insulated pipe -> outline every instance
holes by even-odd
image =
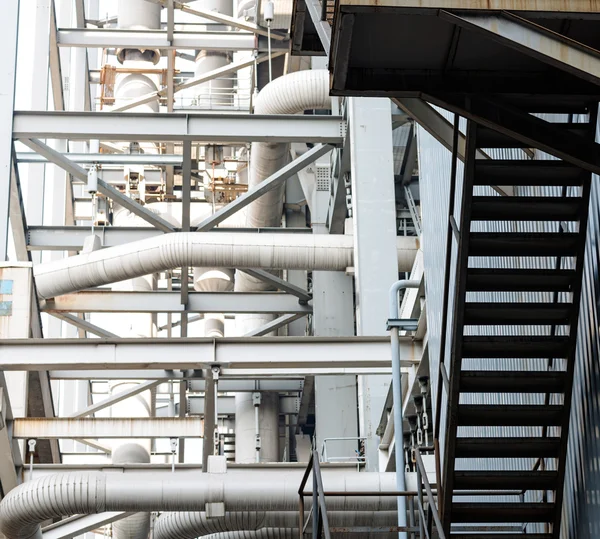
[[[85,473],[67,473],[45,476],[22,484],[10,491],[0,503],[0,531],[9,539],[42,539],[41,523],[46,520],[80,514],[95,514],[107,511],[147,512],[154,511],[197,511],[204,508],[206,503],[224,503],[227,511],[297,511],[298,497],[297,490],[303,475],[303,470],[283,471],[274,475],[258,469],[215,474],[192,473],[181,475],[158,471],[150,476],[143,474]],[[391,492],[394,487],[394,473],[363,473],[323,469],[323,483],[326,491],[347,492]],[[328,499],[328,509],[332,511],[390,511],[396,504],[390,496],[333,496]],[[310,479],[305,489],[310,492],[312,485]]]
[[[150,531],[150,513],[144,512],[140,512],[120,520],[113,523],[113,534],[120,539],[147,539]],[[129,443],[120,446],[113,450],[112,455],[112,463],[117,464],[146,463],[150,463],[150,456],[147,450],[140,445],[135,443]],[[123,402],[128,402],[128,399]]]
[[[75,256],[35,266],[34,271],[38,295],[43,299],[103,285],[184,266],[319,270],[328,271],[344,271],[353,265],[353,237],[343,235],[271,234],[219,233],[187,233],[181,232],[168,234]],[[410,237],[397,237],[399,271],[410,271],[418,248],[418,239]]]
[[[395,443],[396,487],[398,491],[405,491],[405,484],[403,438],[403,403],[401,373],[399,331],[398,327],[391,326],[392,368],[393,416],[394,425]],[[389,314],[390,322],[399,319],[398,292],[410,288],[419,288],[420,282],[416,280],[399,280],[392,285],[390,292]],[[398,514],[398,527],[406,526],[406,498],[398,496],[397,500]],[[399,532],[398,539],[407,539],[407,532]]]
[[[263,115],[280,114],[298,114],[310,109],[331,109],[331,100],[329,93],[329,74],[327,70],[309,70],[297,72],[278,78],[265,86],[256,98],[255,113]],[[251,152],[250,173],[248,182],[251,189],[287,164],[289,157],[289,143],[267,143],[252,143]],[[280,226],[283,206],[284,184],[265,194],[248,206],[246,214],[247,227],[255,228]]]
[[[193,539],[197,537],[205,537],[211,534],[222,533],[224,537],[237,537],[238,530],[255,531],[266,528],[287,529],[298,527],[298,511],[256,512],[227,512],[224,517],[208,518],[205,512],[170,512],[164,513],[155,521],[154,530],[154,539]],[[339,526],[348,527],[352,526],[387,527],[395,526],[396,518],[396,511],[382,511],[378,512],[362,511],[348,512],[328,511],[329,526]],[[364,534],[365,538],[371,535],[377,539],[382,539],[382,533]]]

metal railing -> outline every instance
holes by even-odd
[[[331,437],[329,438],[324,438],[321,450],[321,459],[325,462],[346,462],[357,463],[358,466],[367,462],[363,447],[364,441],[368,438],[364,437]],[[359,449],[355,450],[355,455],[333,456],[329,456],[327,450],[327,442],[347,442],[350,441],[355,441],[359,443]]]
[[[397,491],[391,492],[369,491],[328,491],[324,490],[318,451],[313,450],[298,490],[299,500],[299,539],[304,539],[307,535],[306,531],[311,524],[312,539],[330,539],[332,533],[378,533],[405,532],[410,534],[411,539],[432,539],[434,524],[439,539],[446,539],[441,526],[441,522],[435,501],[436,494],[429,483],[420,450],[416,450],[417,465],[418,491]],[[327,514],[326,500],[327,496],[344,497],[407,497],[409,512],[409,526],[330,526]],[[304,497],[312,496],[312,504],[308,514],[305,519],[305,508]],[[305,488],[312,471],[312,491],[306,492]],[[417,500],[418,526],[415,521],[415,496]],[[421,450],[431,451],[434,447],[425,447]]]

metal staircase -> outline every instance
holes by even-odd
[[[453,539],[521,538],[526,529],[528,539],[558,539],[559,535],[581,287],[591,179],[591,173],[561,160],[497,160],[476,158],[486,148],[525,148],[523,143],[470,120],[467,127],[465,169],[458,218],[451,222],[457,244],[453,312],[450,322],[450,352],[446,382],[448,398],[441,503],[444,533]],[[563,122],[553,126],[594,141],[596,116],[593,112],[585,123],[573,123],[573,114],[562,115]],[[513,196],[499,196],[491,190],[497,185]]]

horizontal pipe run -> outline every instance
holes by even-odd
[[[80,514],[90,514],[108,511],[204,511],[206,503],[224,503],[228,511],[296,511],[298,501],[297,489],[304,471],[281,471],[277,474],[265,474],[262,469],[215,474],[189,474],[175,478],[171,472],[157,472],[151,475],[100,473],[85,473],[59,474],[32,480],[17,487],[7,494],[0,504],[0,531],[9,539],[42,539],[40,524],[45,520]],[[323,482],[332,491],[390,491],[395,482],[394,474],[339,471],[324,469]],[[395,499],[387,497],[342,497],[331,498],[328,502],[328,511],[392,511],[395,506]]]
[[[100,286],[180,267],[210,267],[344,271],[354,264],[354,241],[351,235],[308,235],[262,234],[258,235],[238,234],[176,232],[111,248],[78,255],[34,267],[34,273],[38,296],[44,299],[85,289]],[[418,239],[410,237],[397,237],[399,271],[410,271],[419,246]]]

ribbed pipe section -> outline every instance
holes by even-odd
[[[9,539],[41,539],[41,521],[78,514],[92,514],[108,511],[203,511],[207,502],[223,502],[228,511],[297,511],[298,495],[297,491],[304,470],[284,471],[273,475],[259,469],[224,474],[202,474],[194,473],[178,476],[168,472],[157,472],[153,474],[67,473],[46,476],[20,485],[8,493],[0,504],[0,531]],[[323,470],[324,489],[334,491],[389,492],[395,489],[395,473],[381,473],[337,472],[333,470]],[[332,511],[389,511],[394,509],[395,498],[387,496],[351,497],[338,496],[328,499],[328,509]],[[311,491],[310,481],[306,490]]]
[[[282,511],[280,512],[249,512],[227,513],[223,518],[207,518],[205,512],[184,512],[164,513],[156,520],[154,528],[154,539],[193,539],[197,537],[206,537],[212,534],[223,534],[222,537],[238,538],[240,534],[258,531],[262,532],[266,529],[277,530],[285,530],[297,528],[298,522],[298,511]],[[391,527],[396,525],[396,511],[388,511],[373,512],[365,511],[356,511],[351,513],[328,511],[329,526],[342,527],[356,526],[367,527]],[[383,538],[381,533],[364,533],[363,537]]]
[[[120,539],[146,539],[150,531],[150,514],[146,512],[140,512],[120,520],[113,523],[113,537]],[[112,455],[112,463],[117,464],[146,463],[150,463],[150,456],[147,450],[139,444],[133,443],[127,443],[114,449]]]
[[[293,73],[276,79],[264,87],[257,97],[254,114],[261,115],[284,114],[296,114],[312,109],[331,109],[331,100],[329,93],[329,75],[327,70],[307,70]],[[249,190],[283,167],[289,161],[289,143],[252,143],[249,182]],[[283,206],[284,185],[270,191],[248,206],[246,214],[247,226],[254,228],[280,226]]]
[[[56,296],[184,266],[319,270],[330,271],[343,271],[353,265],[353,240],[352,236],[334,235],[216,233],[182,233],[168,234],[115,247],[83,254],[36,266],[34,271],[39,298],[50,298]],[[398,237],[398,259],[400,271],[410,271],[419,243],[417,238]]]

